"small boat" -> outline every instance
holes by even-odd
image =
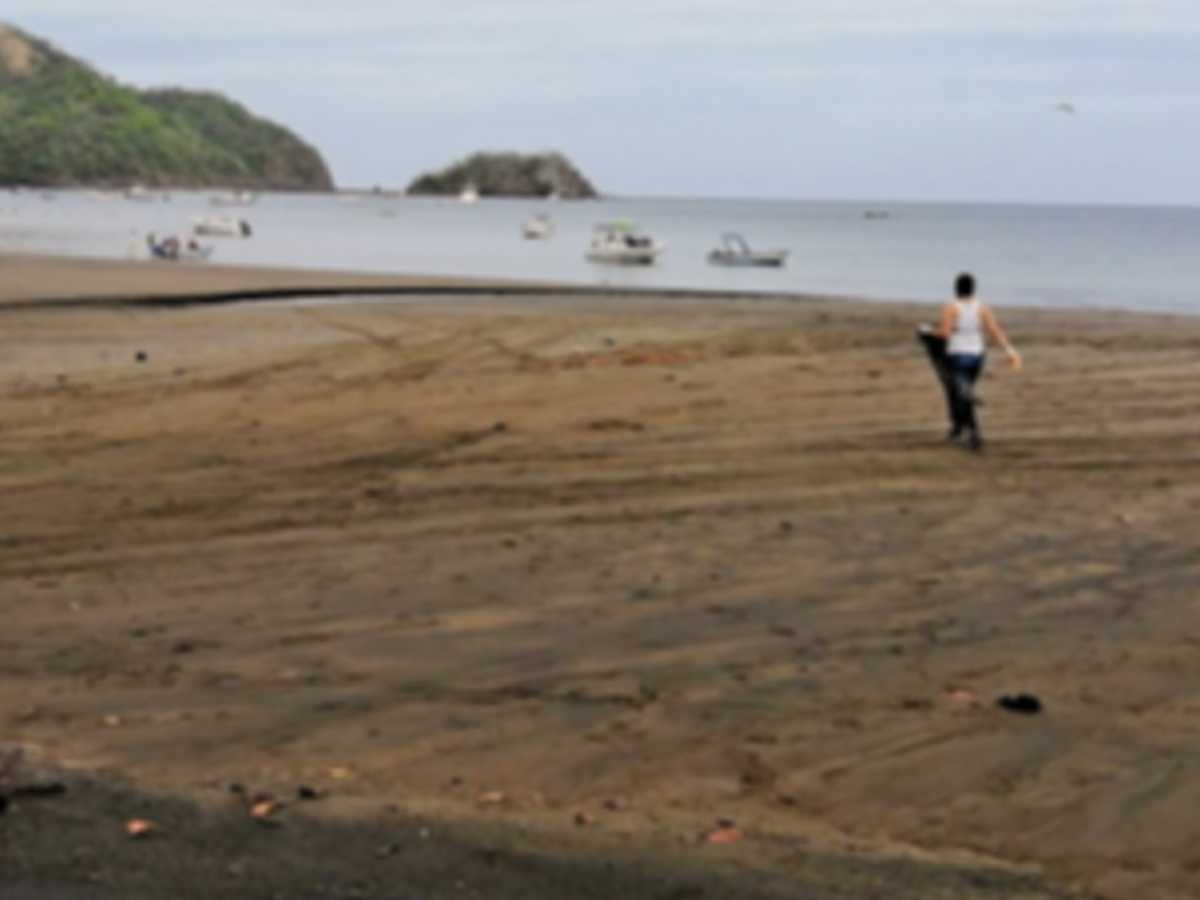
[[[146,244],[151,258],[169,261],[203,261],[208,259],[213,251],[212,245],[202,245],[193,238],[183,240],[176,236],[169,236],[159,241],[153,233],[146,236]]]
[[[210,198],[210,203],[215,206],[252,206],[257,200],[257,195],[249,191],[240,190],[225,194],[215,195]]]
[[[246,219],[227,216],[206,216],[193,219],[193,231],[196,235],[207,236],[232,237],[250,237],[252,233],[252,228]]]
[[[459,201],[466,204],[472,204],[479,201],[480,195],[477,187],[473,183],[468,183],[462,189],[459,195]]]
[[[745,266],[782,267],[790,251],[783,249],[776,249],[765,251],[754,251],[740,234],[730,232],[723,235],[721,246],[712,250],[708,255],[709,262],[713,264],[732,266]]]
[[[523,237],[527,239],[548,239],[553,235],[555,227],[553,222],[547,214],[537,214],[526,221],[522,227]]]
[[[139,184],[135,184],[125,189],[124,193],[124,197],[128,200],[139,202],[151,202],[159,200],[161,196]],[[169,199],[168,195],[162,195],[163,200]]]
[[[586,257],[593,262],[639,265],[648,265],[654,263],[658,255],[665,249],[665,245],[654,238],[637,230],[630,221],[619,221],[610,223],[600,223],[595,226]]]

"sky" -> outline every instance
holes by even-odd
[[[216,89],[296,131],[323,152],[340,186],[402,188],[421,172],[438,169],[477,150],[562,151],[606,194],[830,199],[1200,205],[1200,4],[1193,0],[637,0],[621,3],[572,0],[350,0],[307,4],[290,0],[110,0],[6,0],[0,17],[131,85]]]

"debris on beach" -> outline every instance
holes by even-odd
[[[613,417],[590,420],[585,426],[588,431],[623,431],[640,432],[645,430],[646,426],[640,422]]]
[[[63,782],[50,779],[31,781],[18,785],[7,793],[9,797],[45,798],[59,796],[67,792],[67,787]]]
[[[157,832],[159,827],[151,820],[137,818],[128,820],[125,824],[125,830],[128,836],[134,839],[144,839]]]
[[[383,859],[397,855],[401,851],[401,846],[397,843],[388,843],[377,848],[374,855],[379,859]]]
[[[39,799],[59,796],[67,792],[66,784],[46,772],[33,771],[26,768],[27,759],[25,748],[21,746],[4,747],[0,745],[0,815],[9,810],[11,801],[18,798],[28,798]]]
[[[243,807],[248,815],[259,824],[266,826],[274,826],[279,824],[275,817],[286,806],[269,793],[261,791],[252,794],[241,784],[236,782],[229,785],[228,791],[237,798],[239,805]],[[311,792],[313,800],[318,795],[309,787],[301,790]],[[299,795],[304,799],[304,794]]]
[[[740,842],[743,838],[743,833],[731,823],[731,824],[721,826],[707,834],[704,839],[706,843],[714,845],[729,845]]]
[[[502,791],[495,790],[484,792],[477,797],[477,804],[482,807],[502,805],[507,800],[507,795]]]
[[[608,367],[638,367],[643,366],[660,367],[684,365],[702,361],[704,357],[702,352],[695,348],[646,343],[642,343],[626,348],[594,352],[573,352],[550,358],[527,355],[522,358],[522,366],[525,370],[543,372]]]
[[[268,797],[263,799],[259,799],[248,807],[249,816],[257,823],[264,826],[276,826],[280,824],[275,817],[285,806],[281,803]]]
[[[1034,715],[1040,713],[1043,709],[1043,705],[1039,698],[1034,695],[1026,693],[1021,693],[1014,695],[1003,695],[997,701],[997,706],[1011,712],[1028,715]]]

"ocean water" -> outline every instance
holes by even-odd
[[[1200,208],[884,203],[662,198],[610,198],[598,201],[552,201],[489,199],[467,205],[454,199],[383,196],[262,194],[251,207],[217,207],[210,192],[177,192],[137,200],[90,191],[0,192],[0,252],[27,252],[116,258],[144,251],[144,234],[188,234],[195,216],[231,215],[247,219],[255,232],[250,239],[201,239],[215,245],[213,262],[383,272],[503,277],[615,286],[829,294],[933,302],[947,296],[955,273],[965,269],[977,274],[982,294],[995,304],[1200,312]],[[627,218],[668,245],[662,257],[651,267],[622,267],[588,262],[584,255],[594,223]],[[780,270],[717,267],[707,263],[706,254],[728,230],[741,233],[757,249],[788,248],[788,264]],[[550,240],[522,239],[520,225],[535,213],[548,213],[557,226]]]

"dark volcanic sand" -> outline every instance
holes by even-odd
[[[434,299],[387,306],[9,309],[0,314],[0,746],[23,745],[36,765],[67,767],[72,788],[61,798],[19,799],[0,823],[0,897],[45,897],[49,882],[125,897],[1057,897],[1076,890],[1120,898],[1200,897],[1200,686],[1198,572],[1200,321],[1166,317],[1002,311],[1028,366],[1019,376],[994,367],[982,386],[989,449],[980,458],[942,443],[942,401],[910,329],[934,309],[858,303],[564,297],[535,300]],[[225,789],[233,781],[289,800],[275,828],[253,823]],[[1036,717],[998,710],[996,697],[1026,691],[1046,704]],[[138,815],[158,820],[162,831],[143,843],[124,837],[122,822]],[[700,841],[725,818],[743,835],[729,847]],[[294,799],[301,783],[329,794],[317,802]]]

